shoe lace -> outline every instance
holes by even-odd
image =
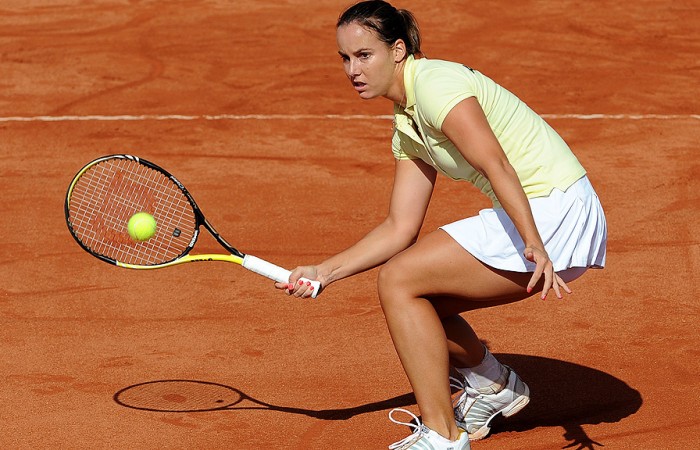
[[[453,407],[455,410],[455,417],[457,421],[463,421],[467,412],[476,399],[480,397],[482,394],[467,384],[465,380],[450,376],[449,379],[451,387],[464,392],[464,393],[457,396],[453,399]]]
[[[449,376],[450,386],[453,388],[460,390],[464,390],[467,385],[463,379],[459,379],[455,377],[451,376]]]
[[[389,412],[389,419],[395,424],[408,426],[413,429],[413,433],[405,438],[392,444],[387,447],[391,450],[395,450],[400,449],[404,446],[411,443],[423,433],[424,433],[423,426],[420,420],[416,415],[407,410],[400,408],[395,408]],[[393,416],[395,412],[402,412],[412,417],[413,421],[407,423],[395,419]]]
[[[463,390],[470,397],[475,398],[482,395],[479,391],[473,388],[466,383],[466,381],[450,376],[449,378],[450,382],[450,386],[458,390]]]

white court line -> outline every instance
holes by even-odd
[[[233,120],[340,120],[389,120],[393,119],[393,115],[343,115],[329,114],[325,115],[303,114],[290,115],[282,114],[253,114],[243,115],[222,114],[218,115],[100,115],[87,115],[83,116],[71,115],[60,116],[0,117],[0,122],[53,122],[76,121],[147,121],[152,120],[159,121],[178,120],[183,121],[206,120],[214,121]]]
[[[609,119],[616,120],[653,120],[657,119],[662,120],[695,119],[700,119],[700,114],[675,115],[653,114],[541,114],[542,117],[546,119],[568,119],[591,120]]]
[[[237,120],[392,120],[394,115],[373,115],[303,114],[289,115],[281,114],[253,114],[243,115],[221,114],[219,115],[100,115],[24,116],[18,116],[0,117],[0,122],[60,122],[83,121],[181,121],[207,120],[214,121]],[[657,114],[540,114],[545,119],[606,120],[667,120],[700,119],[700,114],[675,115]]]

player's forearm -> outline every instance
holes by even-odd
[[[386,220],[366,235],[355,244],[347,249],[335,255],[316,266],[319,280],[326,286],[333,282],[368,270],[382,264],[414,242],[416,236],[408,230],[400,230],[392,224],[391,220]]]
[[[496,196],[517,230],[524,242],[526,247],[533,246],[544,249],[544,246],[539,233],[536,227],[528,199],[524,192],[519,180],[515,172],[509,164],[489,174],[489,180]]]

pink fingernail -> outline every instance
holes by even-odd
[[[294,285],[291,283],[288,284],[288,289],[291,290],[294,288]]]
[[[527,293],[531,293],[532,289],[533,288],[528,287],[527,289]]]
[[[308,280],[306,283],[307,286],[310,286],[311,284],[310,280],[309,282]]]
[[[310,286],[309,290],[313,291],[314,290],[314,286]]]
[[[298,284],[301,285],[303,284],[303,281],[302,280],[298,280]]]

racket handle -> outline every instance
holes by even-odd
[[[246,255],[243,259],[243,267],[251,271],[276,281],[284,283],[288,282],[292,272],[276,265],[254,256],[250,255]],[[320,289],[320,281],[309,280],[305,278],[300,279],[305,282],[309,281],[314,288],[311,298],[316,298]]]

